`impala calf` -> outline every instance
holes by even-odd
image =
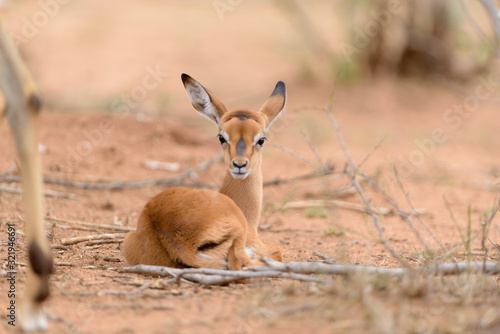
[[[190,100],[195,109],[218,126],[218,138],[223,150],[227,172],[219,192],[178,187],[166,190],[154,197],[146,204],[139,217],[136,231],[128,233],[123,245],[125,257],[130,264],[145,264],[175,267],[204,267],[235,270],[260,263],[260,257],[265,256],[278,261],[282,261],[282,251],[276,243],[263,242],[258,235],[258,227],[263,195],[261,166],[262,156],[262,148],[266,140],[266,134],[270,126],[279,116],[285,106],[286,96],[285,84],[280,81],[259,111],[239,110],[228,111],[221,101],[190,76],[183,74],[182,79]]]

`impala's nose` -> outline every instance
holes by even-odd
[[[239,164],[235,161],[233,161],[233,166],[237,168],[241,168],[239,169],[246,167],[248,163],[247,162],[246,160],[243,164]]]

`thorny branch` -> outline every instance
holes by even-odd
[[[404,267],[408,267],[408,263],[402,258],[390,244],[387,239],[378,218],[365,195],[363,190],[356,178],[355,174],[359,174],[360,170],[355,163],[346,146],[344,139],[337,122],[333,116],[332,109],[335,91],[335,88],[330,97],[328,104],[323,109],[327,115],[333,127],[340,145],[349,163],[344,168],[344,172],[348,175],[366,207],[367,212],[371,217],[378,231],[381,241],[395,259]]]

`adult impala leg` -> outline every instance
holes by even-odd
[[[47,321],[43,313],[42,304],[49,294],[49,277],[53,269],[53,262],[49,246],[44,236],[43,226],[42,183],[40,163],[40,155],[38,149],[38,119],[40,108],[40,101],[36,87],[32,79],[20,58],[13,42],[7,35],[2,27],[0,31],[0,92],[2,96],[0,106],[3,110],[0,114],[6,114],[12,130],[19,157],[22,180],[24,209],[25,213],[25,230],[29,256],[28,276],[24,298],[20,306],[19,319],[21,327],[25,330],[43,330],[47,328]]]

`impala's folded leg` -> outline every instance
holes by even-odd
[[[40,162],[40,155],[38,149],[38,116],[40,108],[40,100],[34,83],[18,54],[14,44],[1,27],[0,32],[0,91],[2,96],[0,106],[3,110],[0,114],[6,114],[11,126],[19,156],[22,180],[25,217],[25,227],[30,263],[24,299],[20,306],[19,319],[21,327],[25,330],[43,330],[47,328],[47,321],[43,313],[42,304],[49,294],[49,277],[53,268],[53,264],[50,249],[44,235],[42,223],[43,217],[42,194],[42,184]]]

